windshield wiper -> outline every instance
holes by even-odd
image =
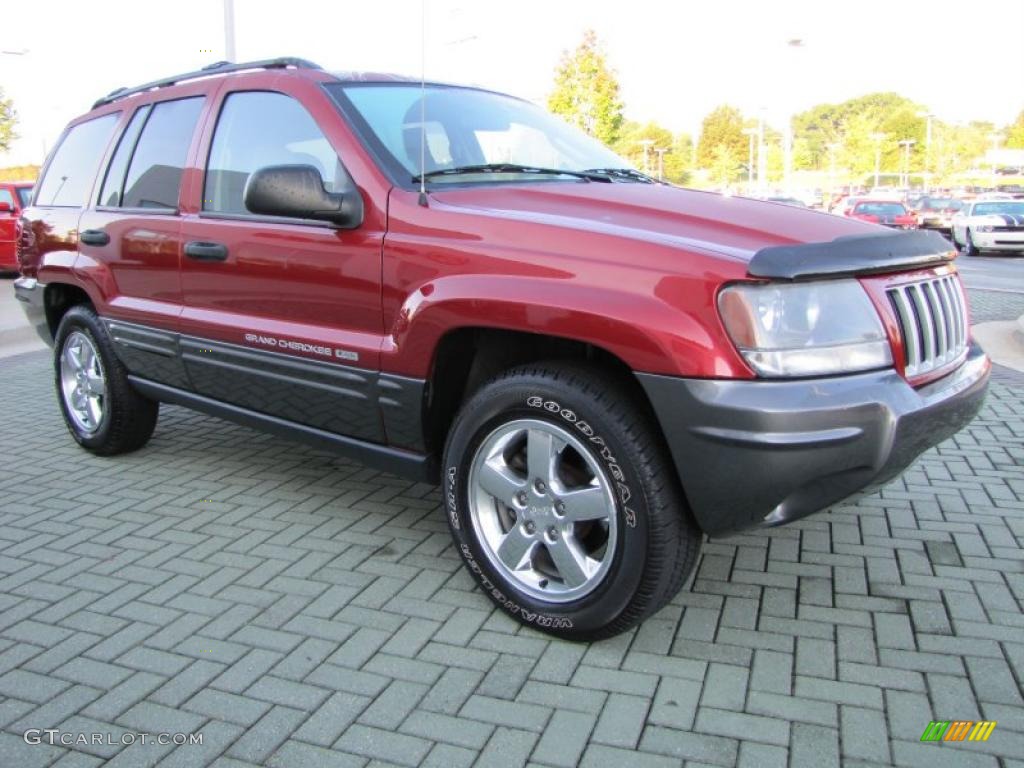
[[[607,174],[602,172],[576,171],[532,166],[510,163],[490,163],[484,164],[468,165],[430,171],[412,178],[413,182],[425,181],[441,177],[490,173],[512,173],[546,175],[557,175],[568,176],[593,181],[610,181]]]
[[[594,168],[581,171],[581,173],[600,175],[620,180],[628,180],[643,183],[648,183],[652,184],[663,183],[639,171],[628,168]]]

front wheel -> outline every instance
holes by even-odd
[[[964,255],[970,257],[977,256],[979,252],[972,240],[970,229],[966,227],[965,232],[965,239],[963,249]]]
[[[639,402],[637,391],[589,367],[574,365],[538,365],[511,370],[479,389],[462,408],[452,428],[445,451],[445,498],[449,525],[459,554],[488,597],[520,622],[568,639],[593,640],[617,634],[657,611],[675,595],[697,563],[702,537],[694,523],[660,434]]]

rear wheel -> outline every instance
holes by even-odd
[[[126,369],[117,357],[107,330],[91,308],[84,304],[70,308],[61,321],[55,338],[54,363],[58,400],[66,424],[74,439],[85,448],[99,455],[112,455],[132,451],[144,445],[153,433],[157,421],[159,404],[137,393],[128,382]]]
[[[450,528],[460,555],[489,598],[518,621],[563,637],[588,641],[617,634],[658,610],[676,593],[697,563],[702,537],[692,518],[658,432],[628,386],[580,365],[537,365],[511,370],[481,388],[462,408],[452,428],[445,453],[445,494]]]

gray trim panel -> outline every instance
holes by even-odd
[[[916,390],[893,370],[836,377],[791,381],[687,379],[636,373],[656,413],[692,511],[703,530],[710,535],[722,535],[758,525],[777,525],[803,517],[888,481],[906,469],[923,452],[965,427],[977,413],[985,396],[990,367],[988,357],[975,345],[962,365],[942,379]]]
[[[180,405],[246,426],[319,448],[329,450],[358,461],[376,469],[388,472],[416,481],[436,483],[438,479],[434,457],[348,437],[283,419],[130,375],[128,380],[140,393],[155,400]]]
[[[139,324],[104,318],[118,355],[133,376],[153,384],[161,384],[229,406],[323,432],[383,445],[395,445],[412,452],[424,452],[423,416],[424,380],[387,374],[337,363],[301,358],[285,354],[191,336]]]

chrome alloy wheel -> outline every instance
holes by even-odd
[[[106,384],[103,368],[98,353],[89,337],[80,331],[74,331],[65,339],[60,360],[61,394],[67,410],[75,424],[82,432],[93,433],[98,429],[103,417],[106,394]]]
[[[553,423],[532,419],[522,419],[503,424],[488,435],[477,450],[470,466],[468,493],[469,509],[475,536],[492,565],[522,591],[541,601],[564,603],[582,598],[596,588],[607,574],[615,555],[618,527],[614,492],[606,472],[580,439]]]

